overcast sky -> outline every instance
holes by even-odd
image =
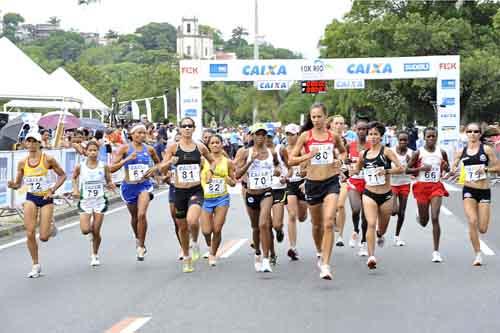
[[[244,26],[251,33],[249,38],[253,38],[253,13],[254,0],[103,0],[89,6],[77,6],[77,0],[0,0],[0,9],[3,15],[7,12],[16,12],[21,14],[28,23],[44,23],[52,16],[60,17],[63,29],[72,28],[82,32],[98,32],[103,34],[110,29],[123,33],[132,33],[137,28],[150,22],[167,22],[177,27],[180,23],[183,16],[197,16],[200,23],[212,26],[221,30],[225,39],[229,38],[232,29],[238,25]],[[277,47],[284,47],[303,54],[307,58],[318,57],[317,42],[321,37],[326,26],[335,18],[340,19],[351,7],[351,0],[316,0],[312,1],[290,0],[259,0],[259,34],[264,35],[264,39]]]

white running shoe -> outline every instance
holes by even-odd
[[[91,261],[90,265],[93,267],[100,266],[100,262],[99,257],[98,255],[92,255],[91,257]]]
[[[54,221],[54,219],[51,223],[51,238],[52,238],[56,237],[59,231]]]
[[[261,266],[261,272],[270,273],[272,273],[272,270],[269,259],[267,258],[263,258]]]
[[[262,260],[260,255],[255,255],[254,262],[254,267],[256,272],[261,272],[262,264]]]
[[[203,259],[208,259],[210,255],[209,251],[205,252],[203,255]]]
[[[199,260],[201,253],[200,248],[198,244],[199,243],[194,243],[192,247],[192,252],[191,257],[192,255],[192,261],[195,262]]]
[[[475,259],[473,263],[473,266],[481,266],[482,264],[482,257],[481,252],[478,252],[476,255]]]
[[[317,255],[317,266],[320,270],[321,269],[322,263],[322,258],[320,254],[318,257]]]
[[[383,248],[385,243],[385,238],[383,235],[380,237],[377,236],[377,245],[381,248]]]
[[[27,275],[28,278],[36,278],[40,277],[41,273],[41,266],[40,264],[36,264],[32,266],[32,269]]]
[[[336,242],[336,246],[339,247],[343,247],[344,245],[344,241],[342,237],[342,236],[339,235]]]
[[[217,263],[216,258],[215,256],[209,255],[208,259],[208,263],[210,267],[215,267]]]
[[[354,232],[353,233],[349,241],[349,245],[352,249],[353,248],[357,245],[356,244],[358,237],[358,233]]]
[[[377,265],[376,258],[374,256],[370,256],[367,261],[367,265],[369,269],[376,269],[376,263]]]
[[[320,266],[320,278],[326,280],[332,280],[332,274],[330,269],[330,265],[326,264]]]
[[[432,262],[436,263],[440,263],[442,262],[442,258],[439,252],[438,251],[434,251],[432,254]]]
[[[366,242],[362,242],[358,253],[358,256],[363,257],[369,256],[368,255],[367,243]]]
[[[137,260],[140,261],[144,261],[144,256],[145,258],[146,251],[145,247],[141,247],[139,246],[136,251],[137,253]]]
[[[394,241],[394,246],[399,247],[405,246],[406,244],[399,236],[395,236]]]

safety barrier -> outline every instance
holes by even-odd
[[[15,179],[18,162],[27,156],[27,151],[0,151],[0,217],[5,210],[17,210],[21,208],[25,199],[27,187],[23,186],[17,190],[9,189],[7,185],[9,180]],[[72,148],[70,149],[63,149],[43,150],[44,153],[55,158],[66,173],[66,180],[62,186],[55,193],[56,197],[63,197],[69,195],[72,191],[72,178],[75,165],[80,162],[81,156]],[[111,176],[114,183],[119,184],[124,179],[124,174],[123,170],[119,170]],[[103,162],[111,163],[112,154],[108,153],[100,158]],[[56,180],[56,175],[53,171],[49,171],[49,182],[54,184]]]

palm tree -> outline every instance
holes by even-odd
[[[54,25],[58,26],[60,24],[61,20],[56,16],[53,16],[49,18],[48,23]]]

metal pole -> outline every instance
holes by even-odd
[[[259,59],[259,55],[258,36],[258,0],[255,0],[255,5],[254,26],[254,33],[255,31],[254,38],[254,58],[255,60]],[[258,108],[257,103],[257,90],[254,98],[253,105],[253,123],[256,123],[257,119]]]

